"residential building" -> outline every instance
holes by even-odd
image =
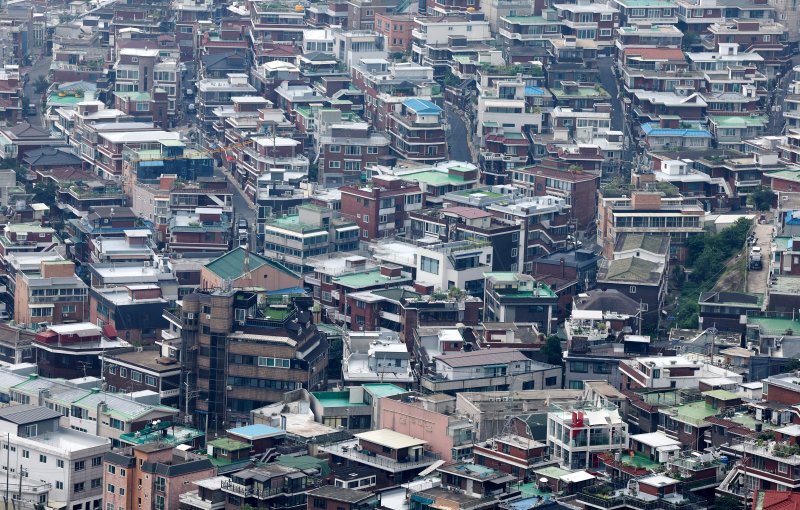
[[[535,323],[542,334],[549,335],[554,331],[554,324],[557,314],[557,296],[548,285],[538,281],[532,276],[519,273],[505,272],[486,272],[485,276],[484,295],[484,321],[493,321],[513,323]]]
[[[405,100],[398,110],[392,111],[387,118],[387,130],[390,137],[391,149],[401,158],[424,163],[433,163],[446,160],[448,154],[445,133],[443,111],[441,107],[426,99],[413,98]]]
[[[617,406],[608,403],[599,406],[585,405],[578,406],[567,404],[555,405],[553,410],[547,414],[547,443],[550,450],[551,458],[558,459],[560,464],[568,469],[590,469],[599,466],[599,454],[610,452],[620,452],[628,449],[628,426],[622,419]]]
[[[34,326],[39,323],[60,324],[71,322],[81,322],[88,317],[88,289],[85,283],[75,275],[75,265],[72,261],[58,260],[41,260],[37,271],[17,271],[14,288],[14,319],[17,323]]]
[[[742,375],[728,369],[700,361],[693,361],[685,356],[660,356],[656,357],[643,357],[626,360],[620,360],[619,365],[624,389],[649,388],[696,388],[702,379],[721,378],[728,378],[736,382],[742,382]]]
[[[61,413],[45,407],[22,404],[4,407],[0,412],[0,429],[6,436],[7,462],[20,468],[6,468],[15,472],[21,487],[23,483],[36,486],[39,482],[49,484],[49,501],[64,501],[71,509],[100,508],[104,496],[102,456],[111,450],[111,442],[107,438],[58,426]],[[36,504],[50,504],[39,499]]]
[[[376,495],[369,492],[346,487],[332,486],[323,486],[311,490],[307,494],[308,510],[316,508],[328,510],[367,510],[374,507],[379,504]]]
[[[519,349],[505,348],[467,352],[442,353],[433,357],[433,366],[425,368],[420,383],[422,389],[429,392],[453,394],[464,391],[511,390],[525,390],[555,388],[560,388],[562,376],[560,367],[530,360]]]
[[[351,331],[345,333],[343,340],[343,354],[342,377],[345,384],[384,383],[390,383],[405,388],[409,388],[415,379],[412,369],[412,359],[405,341],[401,340],[398,334],[393,332],[361,331]]]
[[[103,355],[104,365],[103,378],[109,391],[121,391],[129,393],[147,390],[159,393],[160,404],[177,406],[180,387],[180,366],[176,359],[162,356],[160,349],[148,348],[142,350],[128,349],[119,349]]]
[[[341,212],[344,217],[354,221],[358,228],[358,240],[365,241],[386,238],[405,232],[410,225],[409,213],[423,208],[423,191],[420,185],[409,179],[387,175],[373,176],[371,185],[363,186],[341,186]]]
[[[90,376],[100,376],[102,369],[102,362],[99,356],[106,350],[122,347],[128,347],[130,344],[116,337],[113,330],[85,322],[52,325],[37,334],[32,345],[37,352],[37,364],[39,368],[39,374],[46,377],[61,377],[66,379]]]
[[[178,508],[180,495],[192,489],[191,483],[216,475],[216,468],[206,456],[200,455],[177,449],[171,444],[150,443],[131,447],[106,453],[102,460],[103,476],[103,507],[133,508],[140,503],[154,509]],[[139,484],[140,479],[145,483]]]

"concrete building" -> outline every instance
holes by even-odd
[[[598,454],[626,450],[628,446],[628,438],[627,425],[621,418],[617,407],[610,403],[599,406],[591,405],[556,405],[554,411],[549,412],[547,418],[547,441],[552,457],[567,469],[590,469],[599,466]]]

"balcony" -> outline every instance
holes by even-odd
[[[320,451],[324,452],[351,460],[355,462],[393,473],[401,472],[413,469],[422,468],[429,466],[441,459],[440,455],[431,452],[425,451],[422,457],[416,460],[400,461],[387,457],[379,456],[371,452],[367,452],[360,449],[358,440],[352,440],[320,447]]]

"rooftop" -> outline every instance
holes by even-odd
[[[367,441],[382,446],[393,449],[399,449],[428,444],[427,441],[414,438],[410,436],[393,431],[389,429],[381,429],[355,434],[354,436],[360,440]]]

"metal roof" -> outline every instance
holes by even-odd
[[[23,404],[0,408],[0,420],[6,421],[20,425],[34,423],[62,417],[61,413],[57,412],[46,407]]]

